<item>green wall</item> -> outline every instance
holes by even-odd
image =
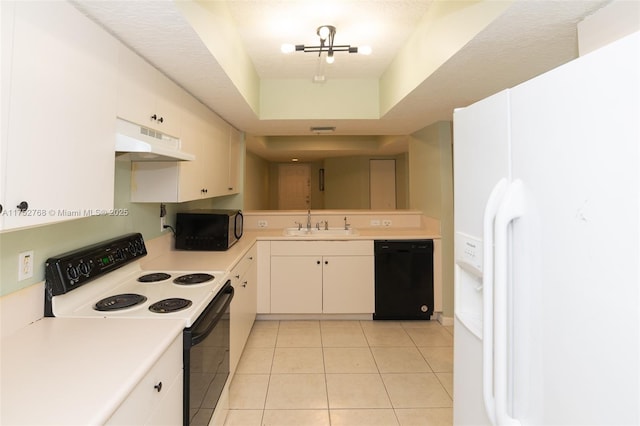
[[[146,241],[160,236],[160,203],[130,203],[130,162],[115,161],[115,193],[114,208],[119,209],[128,209],[129,215],[118,217],[90,217],[22,230],[0,233],[0,297],[44,280],[44,264],[47,258],[97,242],[131,232],[141,232]],[[238,194],[223,197],[177,204],[167,204],[167,224],[174,225],[176,212],[196,208],[242,208],[242,195]],[[18,253],[34,250],[34,278],[17,282],[18,264]]]
[[[443,298],[443,316],[448,317],[453,317],[454,311],[453,275],[454,255],[453,204],[453,167],[452,144],[452,123],[447,121],[433,124],[411,135],[409,143],[409,170],[410,208],[422,211],[425,215],[439,219],[441,223]]]
[[[247,151],[246,154],[245,174],[244,197],[244,210],[265,210],[269,209],[270,190],[269,179],[270,174],[269,167],[269,162],[255,154]]]

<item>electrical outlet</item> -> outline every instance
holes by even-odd
[[[266,228],[268,226],[268,222],[265,220],[258,220],[257,223],[258,227],[261,228]]]
[[[161,232],[164,232],[165,228],[166,220],[165,222],[166,214],[166,206],[164,203],[160,203],[160,215],[159,213],[160,221],[160,228]]]
[[[19,254],[18,265],[18,281],[20,281],[33,277],[33,273],[34,253],[33,251],[27,251]]]
[[[383,221],[382,219],[382,225],[385,227],[390,227],[392,225],[392,221],[388,219],[384,219]]]
[[[370,225],[373,226],[380,226],[381,223],[379,219],[373,219],[370,221]]]

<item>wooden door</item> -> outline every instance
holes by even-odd
[[[310,208],[310,166],[307,164],[280,164],[278,176],[278,210],[306,210]]]

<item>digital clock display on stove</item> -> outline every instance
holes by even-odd
[[[113,263],[113,258],[110,256],[104,256],[97,259],[98,263],[102,266],[107,266]]]

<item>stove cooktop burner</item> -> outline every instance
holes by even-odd
[[[193,304],[190,300],[179,298],[169,298],[157,302],[149,306],[149,311],[156,313],[170,313],[179,311],[187,308]]]
[[[127,294],[120,294],[108,297],[98,301],[94,307],[95,310],[100,311],[115,311],[124,309],[143,303],[147,300],[147,297],[137,294],[125,293]]]
[[[180,285],[190,285],[204,283],[214,279],[214,275],[203,273],[195,273],[193,274],[189,274],[180,276],[176,278],[173,282]]]
[[[151,273],[141,276],[137,279],[138,282],[147,283],[162,281],[169,279],[171,275],[164,273],[159,272],[157,273]]]

